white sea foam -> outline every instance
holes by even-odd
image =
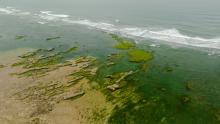
[[[52,12],[50,11],[40,11],[40,14],[35,14],[37,15],[42,19],[44,19],[50,21],[59,21],[61,19],[70,17],[68,16],[70,15],[58,14],[52,14]]]
[[[158,44],[151,44],[148,46],[153,47],[160,47],[160,45]]]
[[[60,21],[65,23],[82,25],[99,30],[111,33],[115,33],[130,37],[138,37],[148,39],[154,39],[154,41],[164,41],[168,42],[172,44],[176,44],[188,46],[199,47],[207,48],[220,49],[220,38],[215,38],[209,39],[205,38],[188,36],[180,33],[177,29],[173,29],[155,30],[150,29],[131,26],[124,27],[122,26],[117,26],[109,23],[103,22],[96,22],[85,19],[83,19],[73,20],[69,15],[61,14],[55,14],[51,11],[40,11],[39,13],[33,14],[31,15],[38,19],[37,22],[41,24],[44,24],[53,21]],[[5,8],[0,8],[0,13],[12,15],[27,15],[32,13],[30,13],[15,9],[11,7],[7,7]],[[41,19],[40,21],[38,20]]]
[[[7,7],[5,8],[0,8],[0,13],[14,15],[29,15],[32,13],[28,12],[19,10],[12,7]]]
[[[43,24],[41,25],[48,23],[46,22],[39,21],[36,23]]]
[[[198,47],[209,48],[220,49],[220,39],[218,38],[214,39],[208,39],[197,37],[192,37],[185,35],[181,34],[178,30],[174,29],[167,29],[158,31],[148,30],[149,29],[134,27],[136,28],[130,28],[116,27],[115,25],[101,22],[94,22],[87,20],[80,20],[76,21],[68,19],[63,19],[62,21],[74,24],[79,24],[84,25],[108,32],[115,33],[119,33],[126,36],[140,37],[142,38],[159,40],[177,44]]]
[[[2,13],[9,14],[13,13],[13,12],[9,10],[4,8],[0,8],[0,12]]]

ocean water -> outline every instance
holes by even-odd
[[[170,0],[166,1],[158,0],[155,1],[151,0],[146,1],[142,0],[134,1],[127,0],[113,1],[91,0],[93,1],[77,0],[72,1],[68,0],[61,1],[55,0],[40,1],[31,2],[27,0],[13,1],[6,1],[2,0],[0,6],[1,16],[5,15],[23,16],[26,20],[33,20],[33,22],[41,24],[55,22],[67,24],[78,24],[104,31],[109,32],[119,33],[126,36],[146,39],[150,39],[156,42],[157,41],[165,42],[189,46],[198,47],[220,49],[220,24],[219,3],[217,0],[203,1],[198,0],[190,1]]]
[[[107,33],[117,34],[134,40],[140,48],[154,52],[154,59],[149,63],[152,65],[149,72],[135,76],[142,80],[133,84],[138,88],[138,93],[142,94],[147,99],[158,97],[162,99],[158,106],[146,110],[147,113],[141,111],[137,111],[137,115],[142,117],[135,117],[145,122],[142,116],[153,119],[147,121],[151,124],[159,124],[164,118],[171,124],[217,124],[215,111],[220,111],[220,1],[216,0],[183,0],[138,0],[134,1],[130,0],[92,0],[88,1],[84,0],[40,0],[34,1],[26,0],[12,1],[0,0],[0,52],[11,51],[20,48],[29,48],[34,49],[55,47],[61,45],[71,46],[80,45],[83,49],[79,50],[79,54],[87,54],[96,56],[102,58],[109,54],[117,51],[111,47],[116,43]],[[131,109],[125,107],[111,116],[117,120],[109,122],[120,124],[125,123],[120,118],[123,113],[129,113],[134,112],[130,104]],[[189,96],[192,100],[192,104],[186,107],[176,100],[183,96]],[[128,63],[121,66],[117,66],[110,71],[125,70],[130,66]],[[194,91],[190,92],[186,90],[186,82],[193,82]],[[58,37],[62,37],[53,41],[45,41],[49,37]],[[169,73],[162,71],[167,68],[171,68],[174,70]],[[157,89],[164,88],[168,90],[165,94]],[[25,39],[17,40],[15,36],[25,36]],[[148,115],[144,116],[139,113]],[[146,109],[144,105],[143,110]]]

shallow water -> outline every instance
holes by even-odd
[[[196,1],[191,4],[186,1],[183,3],[179,1],[167,1],[166,3],[161,1],[152,2],[137,1],[139,2],[123,1],[116,2],[91,1],[70,1],[68,0],[60,2],[56,1],[38,1],[30,2],[23,0],[21,1],[0,1],[0,45],[0,52],[5,53],[20,48],[27,48],[34,49],[58,47],[60,45],[67,47],[77,46],[81,49],[73,55],[69,55],[68,57],[83,55],[90,55],[98,57],[103,63],[106,59],[106,56],[112,53],[123,52],[112,47],[116,42],[107,33],[114,33],[134,39],[138,47],[153,52],[154,58],[149,64],[149,69],[135,75],[129,79],[129,84],[137,89],[134,92],[140,95],[144,101],[149,101],[148,105],[140,101],[136,103],[129,102],[114,112],[108,123],[146,123],[155,124],[162,123],[185,124],[218,124],[215,114],[220,108],[220,56],[219,52],[220,46],[220,16],[218,12],[219,8],[218,0],[199,4]],[[139,68],[138,64],[128,62],[126,57],[118,62],[119,64],[109,69],[104,68],[100,70],[100,77],[116,72]],[[61,37],[50,41],[46,38]],[[23,36],[25,37],[17,40],[16,36]],[[138,105],[140,109],[133,109],[137,107]],[[190,82],[190,89],[188,86]]]

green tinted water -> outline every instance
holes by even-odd
[[[172,48],[166,45],[160,45],[160,47],[150,47],[151,41],[144,42],[140,42],[137,47],[153,53],[153,59],[147,63],[148,69],[139,71],[133,75],[126,79],[128,83],[125,87],[119,90],[115,94],[116,98],[108,98],[126,102],[120,106],[115,108],[110,118],[109,123],[120,124],[127,123],[125,124],[133,123],[140,124],[144,123],[155,124],[219,124],[220,98],[220,60],[219,56],[208,56],[207,53],[195,49],[187,48]],[[79,26],[70,27],[69,25],[61,24],[57,24],[41,25],[33,24],[31,20],[22,19],[15,21],[18,17],[11,17],[5,16],[0,22],[1,27],[0,50],[2,52],[13,50],[19,48],[32,48],[36,49],[43,48],[53,48],[62,45],[68,48],[75,46],[80,48],[75,54],[69,55],[69,57],[83,55],[89,55],[96,56],[100,61],[101,68],[95,80],[99,80],[99,84],[104,87],[106,85],[101,82],[106,75],[121,72],[132,70],[139,70],[143,63],[133,63],[128,61],[127,50],[119,50],[114,48],[115,44],[117,43],[111,36],[106,33],[93,30]],[[105,64],[107,56],[112,53],[119,53],[125,56],[117,60],[115,65],[108,67]],[[48,41],[46,38],[61,37]],[[110,96],[110,92],[103,92]],[[17,39],[17,36],[25,36]]]

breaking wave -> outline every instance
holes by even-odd
[[[75,20],[71,19],[70,15],[60,14],[55,14],[51,11],[41,11],[32,15],[30,12],[25,12],[15,9],[11,7],[7,7],[5,8],[0,8],[0,13],[12,15],[30,15],[34,17],[43,20],[37,23],[41,24],[45,24],[48,23],[52,21],[59,21],[70,24],[74,24],[83,25],[89,27],[106,32],[111,33],[115,33],[130,37],[137,37],[141,38],[158,40],[176,44],[189,46],[207,48],[220,49],[220,38],[216,38],[210,39],[198,37],[193,37],[182,34],[176,29],[153,30],[151,29],[136,27],[129,26],[131,27],[129,27],[117,26],[113,24],[102,22],[96,22],[85,19],[79,19]]]
[[[16,9],[12,7],[7,7],[5,8],[0,8],[0,13],[14,15],[30,15],[30,12],[27,12]]]

